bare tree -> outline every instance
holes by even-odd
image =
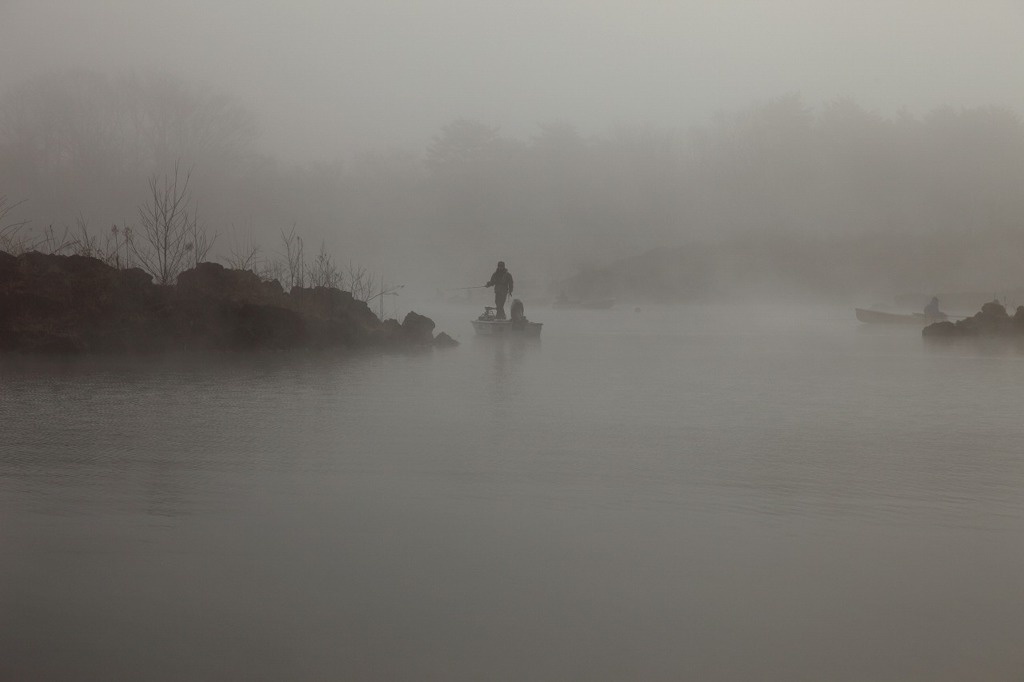
[[[255,270],[262,249],[253,242],[251,225],[247,226],[240,234],[233,224],[228,234],[228,255],[224,258],[229,268],[240,270]]]
[[[206,261],[208,255],[216,239],[216,234],[211,236],[207,231],[205,226],[198,221],[198,209],[197,204],[193,204],[193,215],[188,229],[192,248],[186,250],[188,265],[193,268],[198,266],[199,263]]]
[[[286,270],[283,263],[277,259],[266,259],[257,266],[256,273],[262,281],[270,282],[275,280],[282,284],[286,279]]]
[[[384,306],[386,296],[398,297],[400,291],[405,285],[399,285],[393,286],[384,284],[383,275],[380,280],[378,292],[363,300],[368,304],[375,299],[378,299],[378,317],[382,322],[385,318]]]
[[[372,274],[367,271],[365,267],[355,265],[350,261],[346,280],[342,283],[356,300],[367,302],[374,297],[374,278]]]
[[[117,269],[126,269],[131,267],[131,263],[126,236],[130,231],[120,229],[115,223],[107,233],[91,234],[88,223],[84,217],[79,217],[76,222],[76,229],[75,236],[67,243],[66,247],[75,254],[99,259],[108,265]]]
[[[208,238],[205,227],[198,222],[197,211],[189,190],[190,170],[182,178],[176,163],[173,176],[164,176],[162,183],[154,175],[150,180],[150,201],[139,208],[140,228],[138,232],[124,232],[131,255],[160,284],[173,284],[179,274],[188,267],[196,265],[205,257],[212,245],[212,241]]]
[[[76,241],[71,234],[70,228],[64,225],[62,234],[50,224],[43,228],[41,234],[33,241],[28,245],[26,250],[34,250],[42,253],[51,254],[60,254],[71,247]]]
[[[90,233],[88,221],[81,215],[76,218],[76,233],[67,246],[77,255],[106,260],[106,249],[100,243],[99,236]]]
[[[296,226],[294,223],[287,233],[282,228],[281,237],[285,252],[285,264],[284,273],[288,282],[283,282],[288,290],[296,286],[305,287],[305,267],[303,248],[303,241],[296,231]]]
[[[132,267],[131,255],[129,243],[133,233],[130,227],[119,228],[116,224],[113,224],[107,238],[107,263],[119,269],[123,268],[128,269]]]
[[[327,252],[325,243],[322,241],[319,253],[309,267],[309,276],[311,286],[333,288],[339,287],[343,278],[343,273],[341,273],[334,262],[333,257]]]

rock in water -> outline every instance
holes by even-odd
[[[446,332],[441,332],[435,337],[433,342],[435,346],[442,347],[453,347],[459,345],[459,342],[452,338]]]
[[[433,330],[436,324],[429,318],[411,311],[407,314],[402,323],[403,336],[405,341],[413,344],[422,345],[428,345],[433,343]]]

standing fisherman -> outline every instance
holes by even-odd
[[[496,319],[506,319],[504,308],[504,304],[508,296],[512,294],[513,290],[513,277],[506,268],[504,261],[498,261],[497,268],[485,286],[488,287],[494,286],[496,314]]]

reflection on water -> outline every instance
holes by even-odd
[[[392,354],[282,353],[146,359],[0,358],[0,679],[926,679],[1011,678],[1024,668],[1017,635],[1024,606],[1017,583],[1024,565],[1023,424],[1024,357],[981,346],[924,344],[918,330],[867,330],[844,311],[645,307],[640,311],[530,311],[545,323],[543,340],[463,337],[458,349]]]
[[[474,344],[480,346],[483,352],[491,352],[493,356],[492,374],[489,378],[488,385],[492,394],[492,399],[497,403],[502,403],[509,400],[512,392],[516,390],[519,384],[518,370],[522,364],[526,352],[532,348],[539,347],[540,339],[479,337],[474,339]]]

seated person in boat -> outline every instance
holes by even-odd
[[[924,309],[924,316],[932,318],[945,318],[947,315],[939,310],[939,301],[937,297],[932,297],[931,301],[926,306]]]
[[[504,308],[504,304],[508,296],[512,294],[514,285],[512,276],[506,268],[504,261],[498,261],[497,268],[485,286],[488,287],[494,287],[496,314],[496,319],[506,319]]]
[[[526,322],[523,302],[517,298],[512,301],[510,309],[511,318],[513,323],[519,323]]]

